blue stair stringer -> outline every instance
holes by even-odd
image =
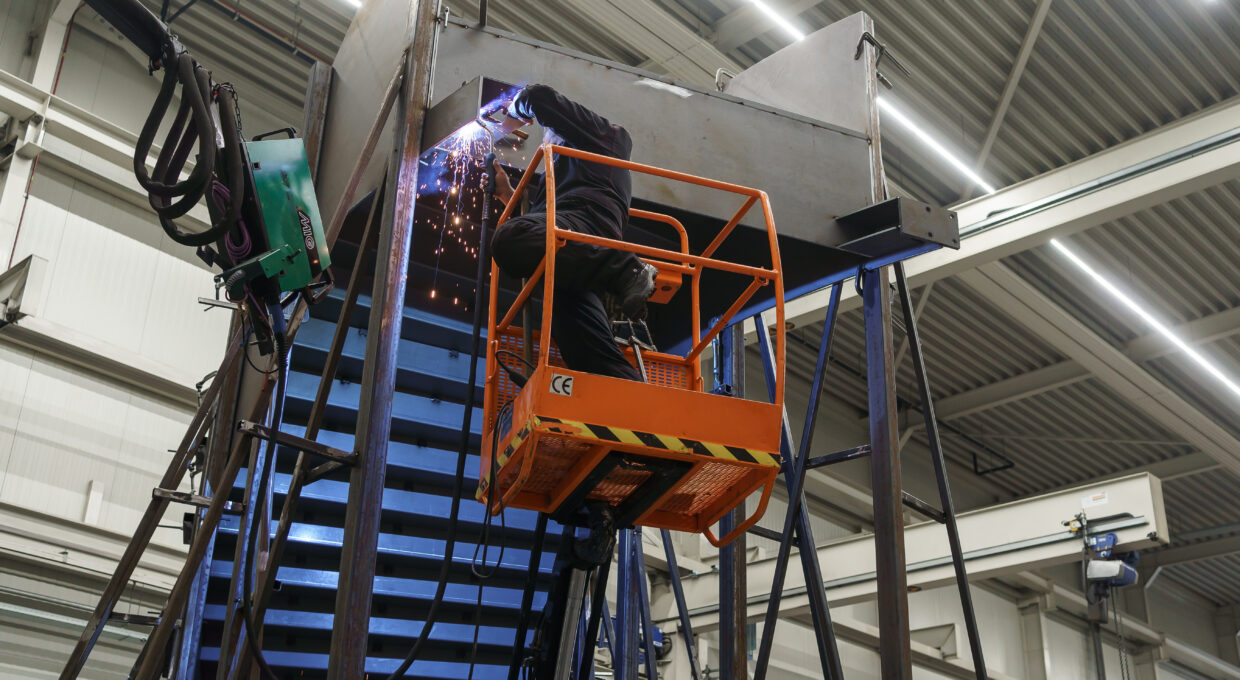
[[[470,326],[408,307],[404,312],[386,477],[366,672],[388,673],[395,669],[419,634],[436,585],[444,552],[471,345]],[[477,664],[472,676],[477,680],[501,680],[507,677],[535,531],[536,513],[509,509],[493,523],[489,567],[494,567],[501,539],[506,547],[499,570],[483,584],[481,610],[477,608],[479,590],[469,566],[481,537],[484,507],[473,499],[479,463],[477,452],[483,412],[478,407],[473,416],[473,450],[469,458],[449,585],[428,645],[405,677],[463,680],[469,676],[471,655]],[[266,618],[264,656],[283,678],[323,678],[327,667],[348,485],[344,471],[307,486],[303,491]],[[314,308],[296,336],[291,353],[283,431],[302,435],[344,295],[338,290]],[[317,441],[345,450],[353,449],[370,299],[361,295]],[[197,677],[215,678],[239,522],[238,515],[226,515],[217,534],[210,564]],[[550,522],[531,612],[541,612],[553,583],[554,559],[562,528]],[[288,489],[297,453],[280,447],[273,483],[277,512]],[[242,500],[247,475],[243,470],[233,490],[233,499]],[[484,367],[479,365],[477,397],[481,403]],[[477,630],[476,657],[473,653],[476,622],[486,622]]]

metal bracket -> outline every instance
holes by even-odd
[[[240,305],[238,303],[206,297],[199,297],[198,302],[206,307],[205,311],[210,311],[211,308],[221,308],[235,311],[240,309]]]
[[[0,327],[19,320],[24,316],[37,315],[39,302],[42,295],[42,287],[45,281],[48,263],[46,259],[31,254],[5,272],[0,272]]]
[[[150,626],[157,626],[161,618],[161,615],[146,615],[112,611],[108,618],[109,622],[114,622],[125,623],[133,625]]]
[[[166,500],[205,509],[209,507],[212,501],[210,498],[188,492],[177,491],[155,487],[152,491],[152,497]],[[224,504],[224,512],[241,512],[244,507],[244,503],[229,501]]]
[[[357,454],[330,447],[320,443],[300,437],[275,430],[251,421],[241,420],[238,426],[239,431],[258,438],[293,448],[299,451],[318,456],[346,465],[355,465],[358,458]]]
[[[881,63],[885,57],[890,57],[891,63],[907,76],[912,77],[912,73],[892,54],[888,50],[885,44],[878,41],[870,32],[866,31],[862,35],[859,40],[854,58],[855,61],[861,58],[865,43],[871,43],[877,50],[878,55],[876,61],[876,66]],[[888,89],[893,89],[892,83],[880,72],[876,71],[876,75],[879,81]]]

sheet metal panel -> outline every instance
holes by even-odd
[[[832,218],[871,204],[871,149],[865,131],[784,111],[722,93],[700,90],[656,75],[492,29],[479,29],[449,22],[440,37],[432,101],[436,103],[479,75],[510,83],[545,83],[626,128],[634,139],[633,161],[766,190],[770,194],[780,234],[830,246],[824,229]],[[634,197],[726,221],[742,202],[739,197],[647,176],[634,175]],[[838,117],[855,122],[869,115],[863,85],[854,73],[845,73],[852,80],[834,88],[847,114]],[[860,35],[856,25],[825,29],[828,37],[854,48]],[[535,133],[512,162],[524,166],[539,140]],[[753,211],[743,224],[754,227],[761,225],[761,212]],[[828,89],[836,74],[824,73],[818,79]]]

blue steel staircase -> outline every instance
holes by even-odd
[[[472,332],[468,324],[405,306],[383,506],[366,672],[389,674],[412,647],[435,591],[445,545],[465,395]],[[406,678],[461,679],[469,677],[471,656],[477,663],[472,678],[487,680],[507,679],[534,536],[536,513],[519,510],[508,511],[492,525],[489,567],[495,564],[498,543],[506,545],[499,570],[484,583],[479,617],[477,581],[469,567],[482,533],[484,510],[474,499],[482,412],[477,407],[473,416],[472,452],[469,457],[450,581],[430,641]],[[266,618],[263,645],[266,658],[284,678],[322,678],[327,667],[348,484],[345,470],[304,487]],[[291,352],[283,430],[302,435],[345,294],[340,288],[316,307],[298,332]],[[339,449],[353,450],[370,299],[360,296],[331,393],[318,441]],[[240,517],[227,515],[218,531],[211,558],[198,671],[203,680],[215,677]],[[562,528],[550,522],[531,611],[541,612],[553,583],[553,566]],[[289,485],[297,453],[282,447],[278,450],[274,486],[276,517]],[[243,498],[246,474],[242,472],[233,491],[235,501]],[[475,377],[479,404],[482,396],[483,365]],[[474,656],[475,624],[486,622],[478,631]]]

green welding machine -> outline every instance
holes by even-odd
[[[305,289],[317,282],[330,265],[330,257],[303,141],[296,138],[246,142],[245,146],[250,173],[266,240],[266,250],[240,262],[216,277],[234,299],[241,298],[243,285],[261,279],[274,282],[283,293]]]

